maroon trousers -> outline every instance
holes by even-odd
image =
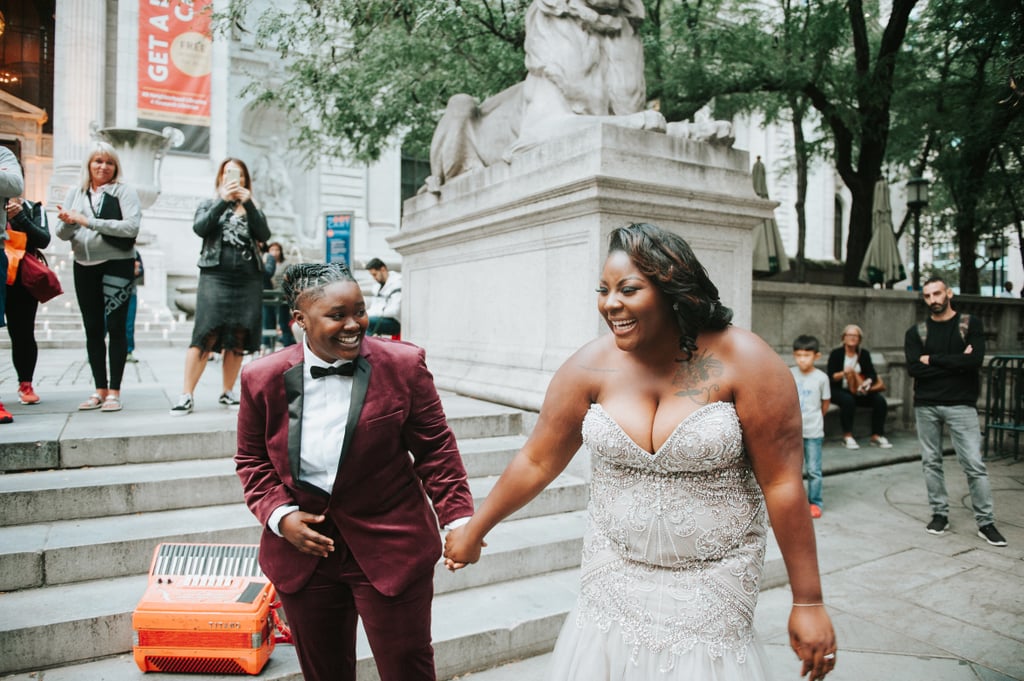
[[[436,681],[431,634],[431,607],[433,595],[433,572],[427,573],[402,593],[393,597],[384,596],[372,586],[336,531],[321,531],[335,539],[335,551],[321,561],[310,580],[300,591],[290,594],[278,593],[290,626],[305,681],[356,681],[356,642],[357,616],[361,619],[382,681]]]

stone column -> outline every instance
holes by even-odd
[[[723,303],[734,309],[736,325],[750,328],[752,229],[771,214],[775,203],[758,198],[752,190],[747,153],[645,131],[632,130],[605,123],[596,123],[538,145],[504,163],[456,177],[442,186],[440,195],[420,194],[406,201],[401,233],[387,240],[403,257],[402,338],[426,348],[429,365],[439,388],[536,411],[552,374],[573,351],[606,330],[597,312],[595,291],[611,230],[629,222],[652,222],[685,237],[719,289]]]
[[[54,170],[50,183],[47,202],[49,207],[64,200],[67,188],[77,181],[81,164],[91,142],[90,125],[95,124],[102,128],[104,121],[104,95],[106,83],[106,39],[107,3],[103,0],[76,0],[59,3],[55,18],[55,44],[53,126],[53,148]]]

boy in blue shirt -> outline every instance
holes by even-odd
[[[819,340],[813,336],[801,335],[793,342],[793,353],[796,366],[790,368],[797,386],[802,416],[803,430],[804,464],[808,479],[808,498],[811,516],[818,519],[822,514],[822,471],[821,462],[824,433],[824,416],[829,406],[831,397],[828,376],[813,364],[821,357]]]

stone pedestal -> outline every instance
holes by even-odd
[[[747,153],[597,122],[517,155],[511,161],[458,177],[443,186],[440,195],[421,194],[406,201],[401,232],[388,241],[403,257],[402,337],[427,349],[428,363],[440,388],[528,409],[538,410],[551,375],[574,350],[606,329],[597,311],[595,293],[611,230],[631,222],[650,222],[678,233],[687,239],[719,288],[723,302],[734,309],[736,325],[750,328],[752,228],[771,214],[775,203],[758,198],[752,190]]]

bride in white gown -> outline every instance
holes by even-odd
[[[445,556],[450,570],[477,561],[488,530],[541,492],[564,468],[582,444],[590,450],[593,473],[578,604],[567,619],[552,656],[550,681],[760,681],[770,678],[752,627],[770,518],[789,576],[794,601],[789,621],[791,645],[801,661],[799,675],[821,680],[836,664],[834,631],[823,604],[812,525],[803,488],[801,416],[791,374],[777,354],[754,334],[730,326],[731,310],[721,305],[716,288],[684,240],[652,225],[638,224],[614,230],[598,289],[598,309],[612,331],[580,348],[558,371],[549,386],[535,430],[468,524],[447,534]]]

